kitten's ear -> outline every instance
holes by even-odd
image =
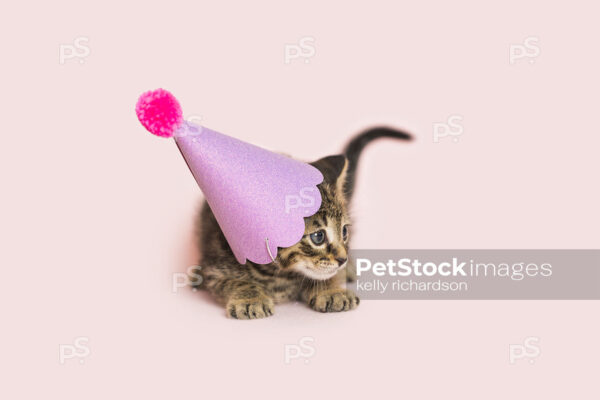
[[[323,174],[325,183],[335,186],[338,193],[343,193],[343,189],[346,179],[346,175],[348,168],[348,159],[343,155],[334,155],[332,156],[328,156],[311,163],[316,168]]]

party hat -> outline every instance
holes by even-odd
[[[136,112],[139,120],[146,129],[157,136],[173,138],[206,199],[238,262],[244,264],[249,260],[260,265],[274,262],[278,247],[290,247],[301,239],[305,230],[304,218],[315,214],[321,206],[321,197],[317,185],[323,181],[323,176],[319,170],[308,164],[261,148],[190,122],[183,119],[180,105],[173,95],[162,89],[143,93],[136,106]]]

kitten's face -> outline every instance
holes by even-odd
[[[305,219],[305,231],[301,241],[291,247],[280,250],[278,258],[281,266],[287,269],[292,269],[311,279],[318,280],[329,279],[346,266],[348,255],[348,244],[350,233],[350,222],[347,211],[347,203],[343,191],[346,174],[347,163],[344,157],[333,160],[329,157],[313,163],[324,175],[324,182],[319,187],[322,199],[322,205],[318,212],[312,216]]]

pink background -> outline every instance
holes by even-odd
[[[497,6],[464,1],[401,3],[370,1],[359,6],[342,2],[302,1],[293,5],[280,2],[214,3],[171,1],[166,9],[147,1],[93,5],[76,0],[32,3],[21,2],[1,11],[3,141],[0,152],[2,182],[0,290],[3,317],[0,354],[1,398],[218,398],[259,394],[265,398],[301,399],[329,394],[350,398],[561,398],[598,399],[599,303],[572,301],[364,301],[356,312],[320,315],[299,304],[279,306],[274,317],[258,321],[231,321],[207,295],[171,289],[173,275],[196,263],[192,229],[201,194],[173,143],[149,136],[135,119],[134,106],[140,92],[158,87],[170,89],[181,100],[186,116],[201,116],[204,125],[252,143],[310,160],[339,151],[348,138],[362,128],[382,123],[405,127],[419,138],[413,145],[381,141],[364,153],[356,190],[354,248],[599,248],[598,109],[599,101],[598,5],[576,1],[560,6],[541,1],[506,1]],[[508,363],[509,345],[539,336],[541,355],[533,362]],[[449,137],[433,144],[432,126],[452,115],[462,115],[464,131],[456,144]],[[536,35],[541,52],[533,64],[523,60],[509,64],[509,46]],[[313,36],[316,53],[306,64],[300,59],[284,64],[284,46]],[[59,344],[72,344],[76,337],[89,337],[89,357],[59,364]],[[285,346],[305,337],[314,338],[312,358],[284,363]],[[59,63],[59,47],[88,36],[89,57]]]

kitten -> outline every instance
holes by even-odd
[[[273,315],[275,304],[292,300],[300,300],[307,303],[310,308],[322,312],[335,312],[356,309],[360,301],[356,294],[344,288],[346,280],[353,281],[355,277],[354,267],[348,266],[348,245],[350,233],[350,219],[348,215],[348,206],[353,194],[358,160],[363,148],[372,140],[383,137],[410,140],[410,134],[389,128],[381,127],[362,132],[350,141],[343,154],[326,157],[312,163],[325,177],[319,187],[323,203],[317,213],[305,219],[305,234],[300,241],[292,247],[279,249],[275,262],[263,266],[248,261],[244,266],[237,262],[208,204],[204,203],[197,222],[199,230],[200,266],[192,275],[201,276],[198,280],[191,278],[192,284],[207,290],[226,307],[227,316],[239,319],[255,319]]]

